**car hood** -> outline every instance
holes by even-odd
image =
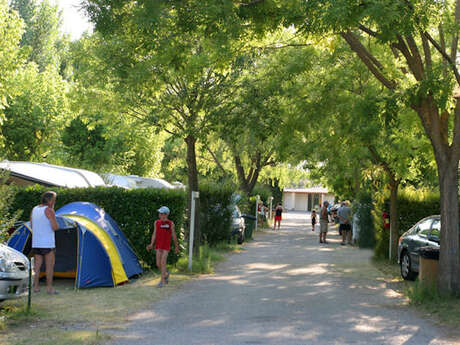
[[[25,264],[26,268],[28,265],[28,259],[25,255],[18,251],[14,249],[3,244],[0,244],[0,258],[3,258],[9,261],[21,262]]]

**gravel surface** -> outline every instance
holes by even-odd
[[[404,306],[404,298],[386,286],[379,273],[370,263],[371,251],[340,246],[336,231],[332,229],[329,243],[320,245],[316,234],[312,232],[306,214],[286,213],[280,232],[260,233],[253,242],[244,246],[245,251],[231,256],[218,266],[215,274],[203,276],[186,284],[166,300],[153,304],[149,310],[141,311],[131,316],[129,322],[120,329],[113,330],[111,344],[117,345],[134,344],[182,345],[189,344],[211,345],[216,344],[277,344],[281,345],[384,344],[398,345],[459,344],[452,338],[447,338],[444,333]]]

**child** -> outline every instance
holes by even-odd
[[[312,231],[315,231],[316,218],[317,214],[316,216],[316,212],[317,211],[313,210],[311,216],[312,227]]]
[[[169,282],[169,273],[166,266],[168,254],[170,250],[171,235],[173,239],[175,247],[175,253],[178,254],[179,250],[177,238],[175,232],[175,226],[173,222],[168,219],[170,212],[169,207],[163,206],[158,209],[159,215],[159,219],[155,221],[155,226],[151,241],[151,243],[146,247],[147,251],[153,250],[153,246],[155,243],[156,257],[156,264],[161,272],[161,280],[158,285],[159,289]]]
[[[278,203],[277,207],[275,209],[275,218],[273,230],[276,230],[276,225],[278,222],[278,230],[280,230],[280,225],[282,218],[283,208],[281,204],[282,203]]]

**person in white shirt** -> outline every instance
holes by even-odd
[[[43,261],[45,262],[46,272],[46,289],[48,294],[57,294],[57,291],[53,287],[53,281],[55,258],[55,232],[59,228],[54,210],[57,193],[50,191],[43,193],[41,200],[41,204],[33,208],[30,217],[30,221],[32,232],[32,247],[35,259],[34,266],[35,275],[34,280],[34,292],[39,293],[39,284],[40,272]]]

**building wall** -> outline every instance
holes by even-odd
[[[295,193],[288,192],[284,192],[283,195],[283,207],[288,210],[293,210],[295,207]]]
[[[305,211],[313,209],[319,207],[324,201],[328,201],[330,204],[334,204],[334,194],[303,193],[289,192],[283,192],[283,207],[288,210]]]
[[[294,207],[296,211],[307,211],[308,207],[308,194],[306,193],[293,193],[295,196],[295,205]]]

